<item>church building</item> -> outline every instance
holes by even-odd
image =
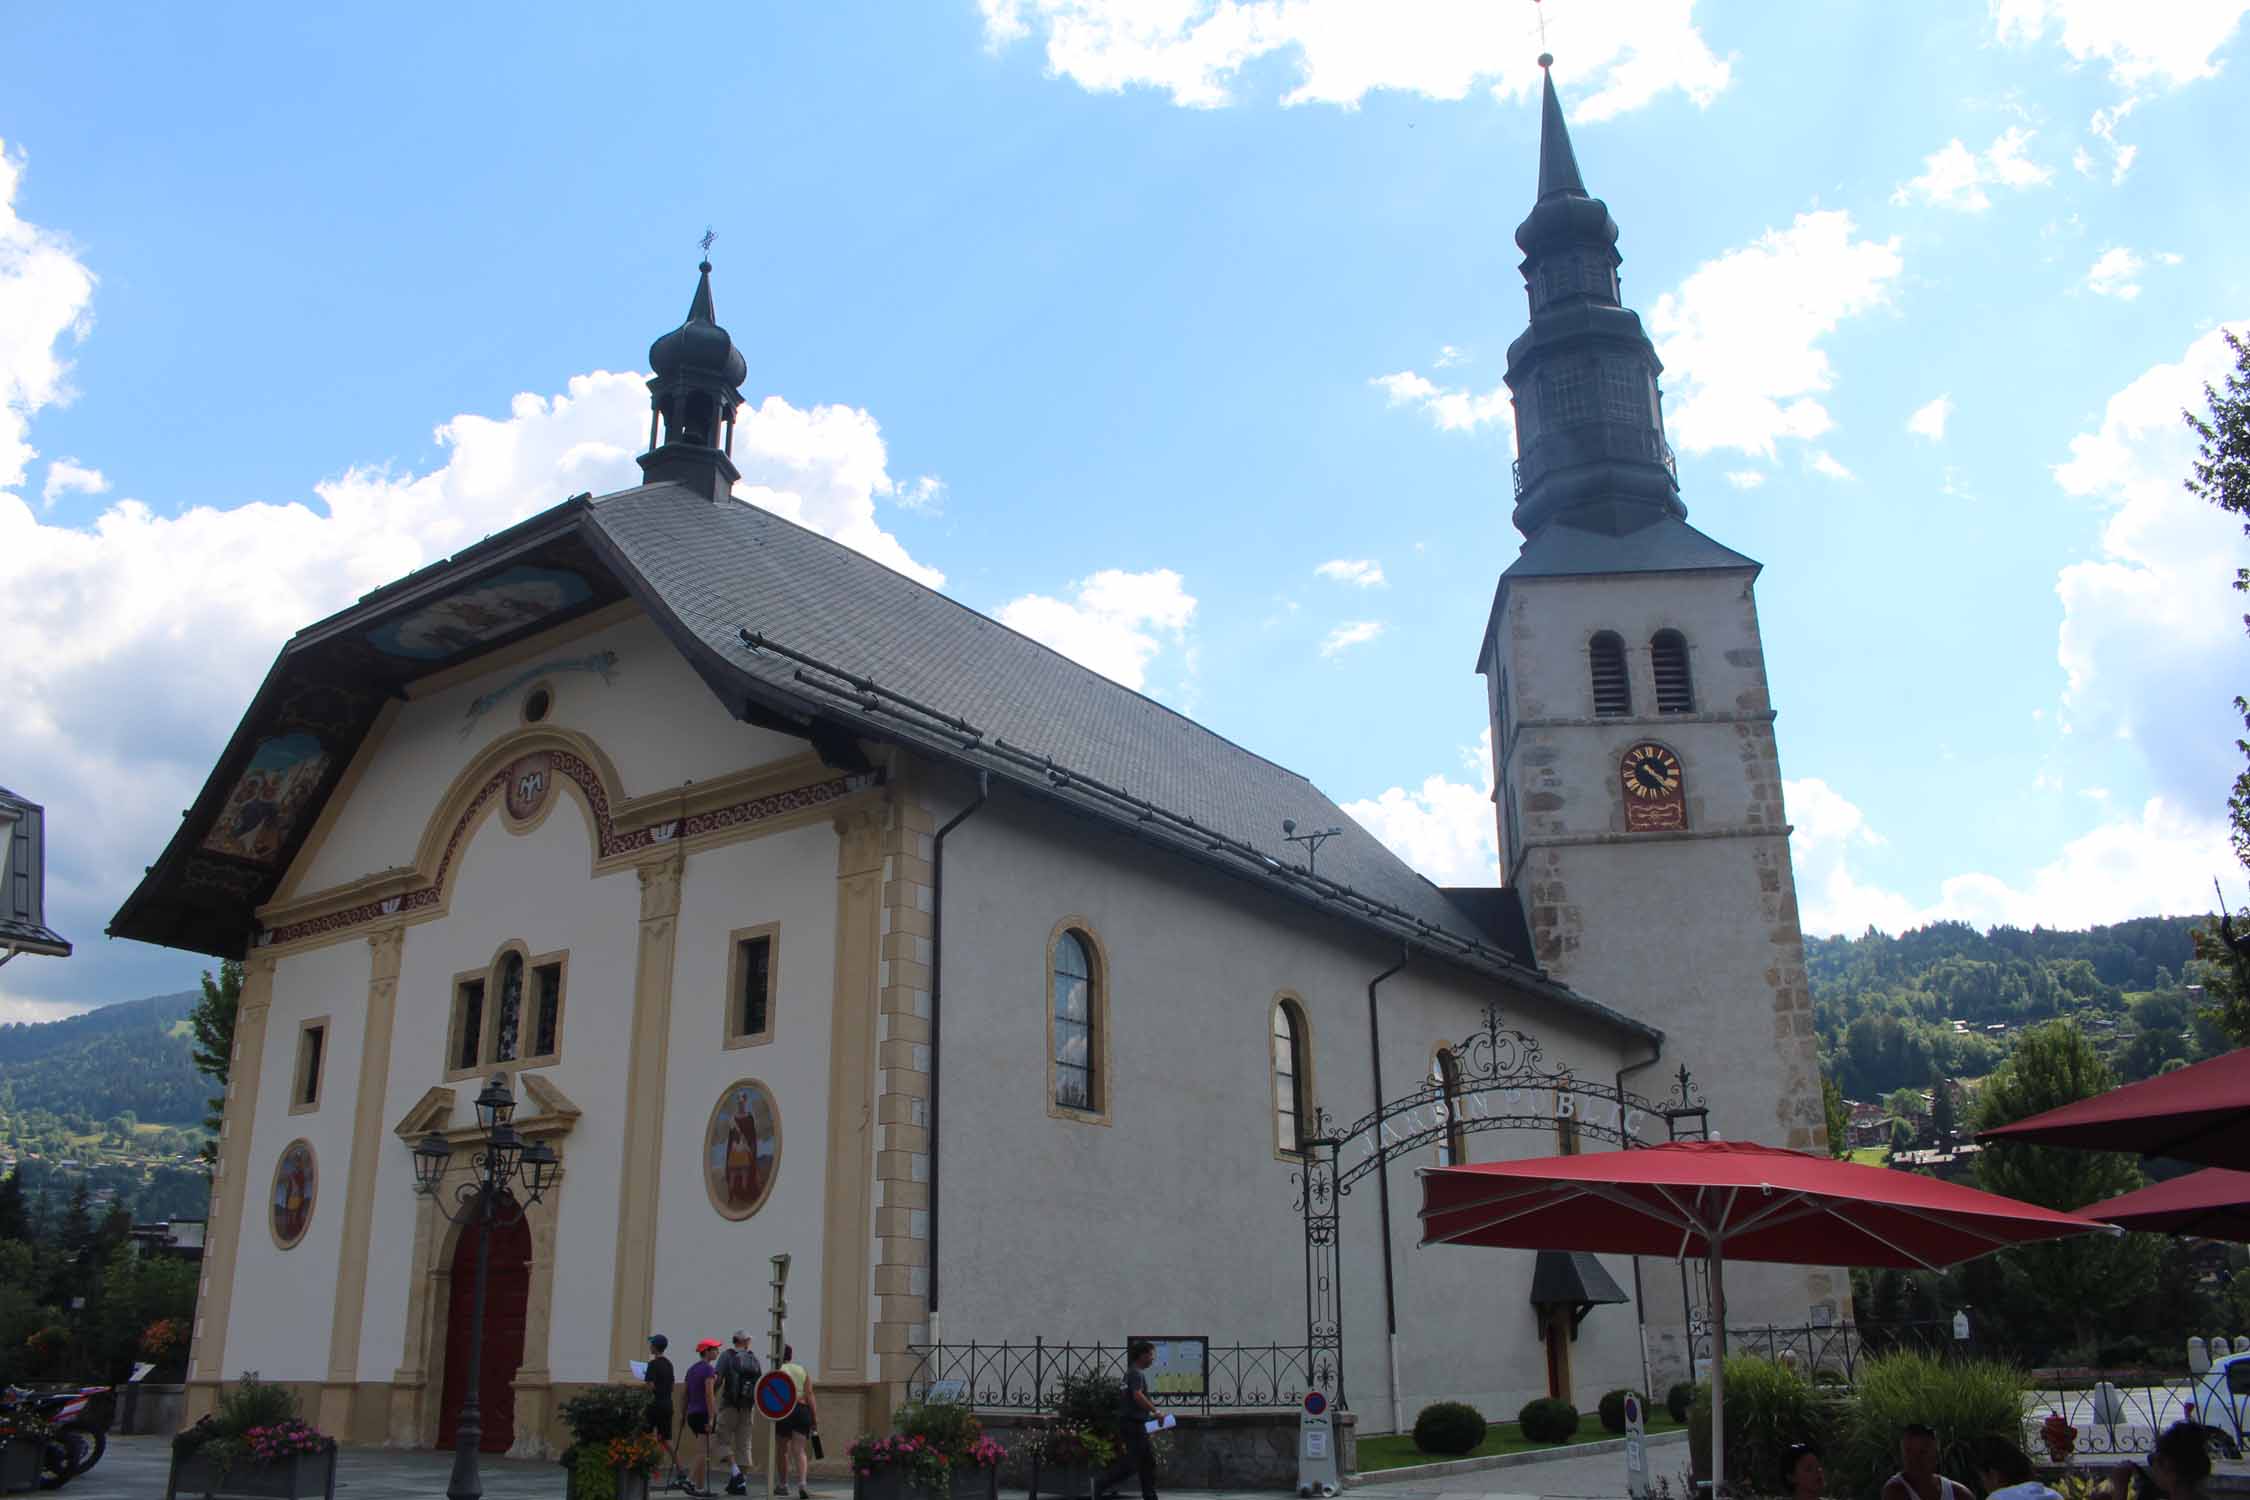
[[[1697,1290],[1671,1263],[1416,1246],[1416,1167],[1659,1140],[1678,1119],[1639,1105],[1694,1069],[1719,1135],[1819,1149],[1820,1088],[1751,562],[1689,526],[1663,428],[1655,351],[1619,294],[1616,222],[1584,188],[1550,81],[1535,206],[1519,231],[1531,327],[1509,350],[1521,553],[1503,572],[1477,659],[1492,717],[1503,885],[1444,889],[1415,874],[1304,777],[835,542],[733,497],[732,433],[749,367],[718,321],[705,263],[685,322],[650,348],[652,423],[638,487],[569,499],[382,588],[288,640],[181,825],[109,931],[246,964],[189,1374],[191,1416],[247,1370],[294,1387],[318,1425],[352,1443],[450,1444],[468,1363],[473,1241],[440,1210],[469,1179],[477,1092],[504,1075],[521,1137],[554,1152],[554,1179],[517,1227],[493,1235],[483,1371],[484,1446],[531,1455],[561,1446],[560,1401],[629,1374],[654,1331],[674,1342],[766,1327],[771,1257],[790,1255],[787,1326],[837,1452],[961,1346],[1196,1335],[1242,1400],[1333,1386],[1369,1431],[1405,1426],[1429,1400],[1463,1398],[1498,1418],[1549,1392],[1588,1408],[1605,1389],[1678,1374]],[[1744,1267],[1729,1295],[1733,1323],[1796,1326],[1839,1314],[1845,1286],[1821,1270]],[[1373,1173],[1339,1208],[1331,1313],[1315,1317],[1304,1184],[1341,1131]],[[1524,1064],[1503,1101],[1463,1048],[1479,1036]],[[435,1194],[418,1192],[416,1146],[450,1142]],[[1254,1390],[1217,1352],[1240,1344],[1271,1352]],[[1283,825],[1341,829],[1310,865]]]

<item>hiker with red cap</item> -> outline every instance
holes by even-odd
[[[697,1359],[686,1374],[685,1418],[688,1428],[698,1439],[698,1449],[690,1479],[689,1495],[713,1496],[707,1484],[710,1459],[710,1435],[713,1429],[713,1417],[718,1409],[716,1368],[713,1359],[722,1346],[719,1340],[705,1337],[696,1344]]]

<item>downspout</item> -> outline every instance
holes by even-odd
[[[1379,1204],[1390,1390],[1394,1432],[1404,1432],[1395,1298],[1390,1197],[1388,1186],[1388,1163],[1378,1170]],[[1411,947],[1402,943],[1399,960],[1370,979],[1367,986],[1374,1110],[1379,1117],[1384,1105],[1384,1093],[1377,989],[1382,983],[1405,968],[1411,956]]]
[[[944,932],[944,854],[947,835],[986,804],[989,794],[989,772],[978,770],[976,796],[933,835],[930,989],[929,1093],[926,1125],[929,1199],[928,1212],[927,1322],[929,1343],[940,1344],[939,1272],[940,1190],[939,1124],[942,1074],[940,1063],[943,936]]]
[[[1640,1256],[1633,1256],[1632,1260],[1634,1287],[1634,1297],[1643,1380],[1641,1389],[1645,1400],[1653,1400],[1652,1378],[1646,1334],[1646,1313]],[[1651,1055],[1643,1061],[1622,1067],[1615,1073],[1615,1085],[1619,1098],[1621,1126],[1623,1121],[1624,1084],[1627,1075],[1655,1066],[1663,1057],[1661,1038],[1651,1042]],[[1632,1136],[1621,1130],[1626,1150],[1631,1148]],[[1692,1375],[1692,1349],[1690,1359]]]

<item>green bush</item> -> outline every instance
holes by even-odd
[[[1625,1405],[1627,1398],[1639,1394],[1630,1388],[1618,1388],[1605,1393],[1600,1400],[1598,1407],[1598,1417],[1602,1428],[1612,1433],[1623,1433],[1626,1429]],[[1647,1404],[1646,1399],[1642,1398],[1644,1413]]]
[[[1673,1384],[1668,1390],[1665,1403],[1667,1411],[1675,1422],[1686,1422],[1697,1388],[1694,1382],[1683,1381]]]
[[[591,1388],[563,1402],[559,1414],[577,1444],[605,1445],[612,1439],[631,1435],[645,1429],[651,1403],[649,1388],[615,1383]]]
[[[1576,1432],[1580,1423],[1579,1413],[1570,1403],[1554,1398],[1539,1398],[1524,1405],[1519,1412],[1518,1425],[1526,1438],[1536,1442],[1559,1443],[1569,1440]]]
[[[1412,1432],[1414,1444],[1420,1452],[1458,1457],[1472,1452],[1485,1440],[1488,1428],[1487,1419],[1475,1408],[1462,1402],[1444,1401],[1425,1406],[1417,1415]]]
[[[573,1476],[572,1493],[580,1500],[616,1500],[618,1489],[614,1469],[608,1461],[606,1445],[585,1444],[574,1448],[571,1467]]]
[[[1725,1363],[1727,1482],[1761,1493],[1784,1494],[1790,1489],[1780,1469],[1784,1452],[1792,1443],[1810,1443],[1826,1452],[1831,1421],[1828,1408],[1815,1386],[1795,1369],[1756,1357],[1732,1356]],[[1697,1385],[1688,1416],[1692,1457],[1698,1473],[1710,1472],[1711,1397],[1708,1384]]]
[[[1095,1371],[1081,1371],[1065,1375],[1061,1380],[1055,1405],[1058,1425],[1104,1435],[1114,1434],[1119,1428],[1123,1387],[1122,1376]]]
[[[967,1402],[938,1402],[908,1401],[895,1410],[893,1421],[896,1431],[902,1435],[920,1437],[951,1460],[966,1454],[982,1435],[983,1429]]]
[[[245,1372],[236,1386],[222,1394],[216,1404],[214,1426],[225,1436],[239,1436],[256,1427],[276,1425],[299,1417],[298,1402],[287,1387],[263,1382],[255,1372]]]
[[[1975,1452],[1981,1441],[1995,1436],[2019,1444],[2023,1441],[2022,1372],[2004,1363],[1986,1360],[1941,1360],[1919,1352],[1902,1351],[1865,1362],[1827,1467],[1831,1491],[1838,1494],[1873,1493],[1897,1467],[1899,1434],[1908,1423],[1921,1422],[1938,1434],[1940,1473],[1966,1479],[1975,1474]]]

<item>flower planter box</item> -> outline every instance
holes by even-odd
[[[1056,1466],[1039,1464],[1035,1461],[1030,1480],[1030,1500],[1038,1500],[1041,1495],[1054,1496],[1061,1500],[1090,1500],[1098,1474],[1095,1468],[1089,1465]]]
[[[280,1461],[262,1462],[246,1458],[236,1461],[222,1475],[217,1464],[199,1452],[173,1459],[165,1500],[182,1500],[186,1497],[203,1497],[207,1500],[334,1500],[336,1454],[333,1449],[319,1454],[297,1454]]]
[[[613,1470],[618,1500],[648,1500],[650,1491],[648,1475],[642,1471],[620,1467]]]
[[[34,1492],[40,1489],[42,1444],[28,1441],[0,1443],[0,1493]]]
[[[853,1490],[854,1500],[948,1500],[948,1498],[921,1485],[910,1483],[902,1469],[891,1467],[876,1470],[872,1475],[854,1475]]]
[[[997,1500],[998,1488],[998,1467],[979,1468],[959,1467],[951,1472],[950,1500]]]

